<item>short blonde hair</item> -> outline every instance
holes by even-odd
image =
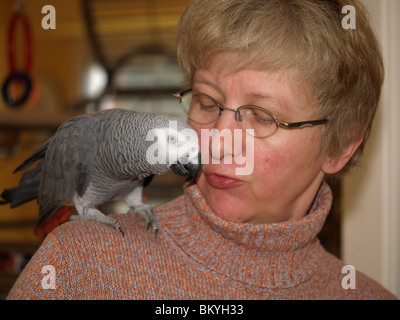
[[[195,70],[206,66],[210,58],[219,52],[234,53],[240,57],[240,63],[235,67],[240,68],[249,67],[263,70],[296,69],[301,77],[300,82],[310,90],[320,107],[320,116],[330,120],[323,128],[323,152],[332,157],[338,156],[344,147],[356,139],[363,137],[363,142],[352,158],[340,174],[346,171],[359,161],[371,129],[372,121],[379,102],[384,75],[384,68],[379,44],[370,25],[366,10],[358,0],[191,0],[182,17],[178,28],[177,45],[178,61],[184,73],[189,87]],[[344,5],[353,5],[356,11],[356,29],[343,29],[341,20],[346,16],[341,12]]]

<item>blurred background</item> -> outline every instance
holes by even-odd
[[[188,0],[68,0],[0,0],[0,79],[3,86],[14,66],[25,71],[30,83],[25,78],[9,80],[5,98],[0,99],[0,190],[18,185],[22,174],[12,174],[15,168],[50,136],[61,123],[75,115],[116,107],[141,111],[167,113],[184,118],[177,103],[170,95],[182,88],[182,75],[176,63],[175,48],[176,26]],[[400,189],[393,180],[398,169],[395,159],[400,148],[385,144],[389,154],[377,159],[377,152],[381,156],[382,140],[391,144],[396,133],[386,120],[400,118],[395,106],[398,98],[389,102],[389,108],[380,112],[363,167],[355,175],[333,184],[334,200],[332,211],[319,237],[328,251],[354,265],[395,292],[400,289],[399,278],[400,257],[396,254],[399,242],[397,229],[399,205],[396,193]],[[0,205],[0,298],[4,298],[20,272],[43,241],[33,234],[38,211],[37,203],[33,201],[14,209]],[[388,26],[396,20],[393,11],[400,14],[399,4],[392,0],[366,0],[379,35],[382,40],[388,64],[393,63],[399,48],[387,47],[393,37],[399,38]],[[145,191],[145,201],[153,205],[167,201],[182,193],[183,179],[170,173],[156,178]],[[9,27],[14,14],[22,11],[29,22],[30,42],[24,23],[20,20],[11,36]],[[102,210],[109,213],[126,210],[120,202],[104,205]],[[55,8],[55,29],[44,29],[42,24],[51,27],[51,11],[41,11],[47,4]],[[386,92],[390,98],[397,89],[388,86]],[[14,48],[10,62],[10,46],[14,41]],[[398,86],[397,77],[389,82]],[[390,186],[390,193],[381,192]],[[386,173],[387,181],[380,179]]]
[[[188,1],[184,0],[69,0],[32,0],[28,1],[0,0],[0,78],[3,86],[12,68],[9,55],[10,45],[14,44],[13,54],[17,69],[23,69],[31,81],[30,92],[25,102],[17,103],[29,88],[23,80],[11,79],[7,91],[11,104],[7,103],[3,96],[0,102],[0,173],[1,189],[17,185],[22,175],[12,173],[18,164],[45,141],[62,122],[75,115],[116,107],[141,111],[166,113],[185,118],[172,94],[182,88],[182,75],[177,65],[175,54],[175,37],[177,23]],[[0,206],[0,296],[5,296],[16,277],[43,240],[32,234],[39,208],[34,200],[12,210],[7,206]],[[152,205],[164,202],[182,193],[183,178],[168,173],[154,178],[151,185],[145,189],[145,200]],[[30,42],[23,19],[18,20],[10,36],[10,25],[13,17],[16,12],[23,12],[29,23]],[[127,210],[123,203],[109,203],[100,209],[108,213]],[[42,23],[52,28],[52,12],[41,9],[50,4],[55,10],[55,29],[44,29]]]

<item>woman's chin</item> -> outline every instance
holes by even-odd
[[[248,215],[250,211],[250,208],[244,209],[245,201],[243,200],[244,190],[244,186],[238,186],[230,188],[216,188],[205,181],[202,184],[202,181],[198,181],[199,188],[208,204],[209,204],[215,214],[221,218],[228,221],[237,222],[244,222],[250,219]]]

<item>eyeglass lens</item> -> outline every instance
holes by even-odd
[[[200,93],[186,93],[181,100],[181,104],[185,112],[191,120],[198,123],[207,124],[214,123],[225,109],[219,106],[217,101],[216,101],[207,95]],[[277,130],[278,125],[273,115],[257,106],[248,105],[237,108],[235,116],[239,125],[243,130],[250,129],[254,129],[254,136],[259,137],[266,137],[272,135]]]

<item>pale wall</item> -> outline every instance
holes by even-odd
[[[354,265],[356,269],[366,274],[379,282],[400,298],[400,229],[400,144],[399,139],[400,107],[400,65],[397,61],[400,54],[400,0],[363,0],[367,7],[382,45],[386,68],[386,75],[383,96],[369,143],[366,149],[364,160],[361,167],[353,174],[345,179],[343,187],[342,259],[347,263]]]

